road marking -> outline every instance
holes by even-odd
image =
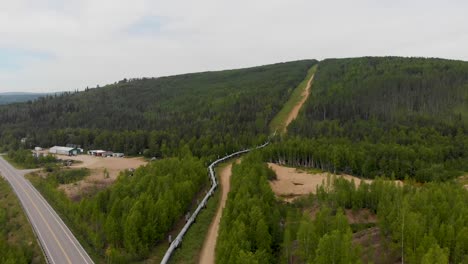
[[[43,221],[46,225],[51,233],[54,239],[57,243],[62,252],[66,258],[68,263],[71,264],[73,264],[72,263],[69,257],[66,253],[64,249],[60,243],[52,229],[46,220],[42,213],[34,202],[29,194],[23,187],[16,177],[13,176],[14,181],[16,182],[26,195],[29,199],[39,214]]]
[[[12,175],[16,175],[18,177],[14,177],[17,183],[19,182],[15,178],[19,178],[20,182],[22,180],[27,187],[31,190],[31,194],[36,198],[41,201],[41,202],[50,214],[53,219],[60,227],[68,239],[73,245],[85,263],[89,264],[90,263],[94,263],[80,243],[76,239],[72,239],[73,234],[68,228],[63,221],[36,189],[32,185],[29,181],[24,178],[22,171],[17,170],[13,168],[10,164],[3,160],[4,166],[7,170],[9,170]],[[29,194],[28,193],[28,197],[32,200]],[[27,192],[21,187],[26,194]]]
[[[25,205],[23,202],[23,197],[19,195],[19,194],[15,185],[9,180],[9,176],[5,176],[6,174],[3,176],[10,184],[10,185],[15,193],[23,207],[26,212],[26,215],[29,221],[36,233],[39,238],[39,243],[44,247],[48,254],[45,256],[46,260],[48,263],[47,259],[48,260],[55,264],[55,262],[52,258],[52,254],[50,250],[44,242],[44,240],[40,230],[32,219],[31,216],[32,216],[29,210]]]
[[[86,263],[90,263],[89,262],[82,253],[80,249],[77,246],[74,240],[70,237],[68,233],[69,232],[71,232],[68,228],[68,232],[64,228],[65,223],[63,223],[62,219],[58,216],[56,212],[51,210],[50,206],[38,192],[30,183],[30,182],[25,179],[26,183],[26,184],[39,199],[51,214],[62,230],[70,241],[78,251],[78,252],[83,259]],[[82,251],[86,252],[83,247],[79,244],[82,250]]]

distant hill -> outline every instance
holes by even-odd
[[[42,97],[48,95],[47,93],[33,93],[13,92],[8,92],[6,93],[0,93],[0,105],[8,104],[12,103],[25,102],[34,100],[40,97]]]
[[[0,146],[17,149],[19,138],[28,137],[28,146],[40,145],[45,147],[70,143],[81,145],[85,148],[102,148],[134,155],[144,153],[148,156],[165,156],[177,154],[182,147],[186,145],[198,156],[220,155],[261,142],[269,135],[268,124],[290,96],[293,90],[306,77],[307,71],[318,62],[314,60],[304,60],[242,69],[188,74],[166,77],[128,80],[124,79],[114,84],[81,92],[67,93],[56,96],[43,97],[29,104],[24,103],[0,106]]]

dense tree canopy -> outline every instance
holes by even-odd
[[[279,211],[276,205],[275,198],[267,179],[271,172],[267,165],[261,163],[260,155],[257,153],[247,155],[243,158],[241,163],[237,165],[233,165],[232,173],[231,188],[226,205],[223,211],[217,245],[216,246],[216,262],[229,264],[244,263],[271,263],[275,261],[279,247],[280,237],[279,222],[280,218]]]
[[[331,59],[321,62],[316,73],[311,94],[299,116],[288,128],[289,138],[270,152],[270,159],[293,165],[311,166],[329,170],[351,173],[368,177],[374,177],[379,175],[392,176],[402,179],[408,176],[424,181],[449,179],[468,169],[468,63],[464,62],[435,59],[405,58],[390,57],[382,58]]]
[[[45,147],[70,143],[77,144],[85,148],[102,148],[133,155],[145,152],[146,156],[166,156],[176,154],[179,147],[188,144],[196,156],[220,155],[261,142],[268,133],[268,124],[276,113],[288,99],[293,89],[305,78],[307,71],[316,61],[307,60],[236,70],[188,74],[169,77],[124,80],[112,85],[76,93],[66,93],[57,96],[41,98],[34,102],[0,106],[0,145],[17,149],[20,138],[27,137],[29,147],[40,145]]]
[[[109,188],[99,192],[95,196],[83,199],[78,203],[70,201],[57,187],[59,183],[68,183],[81,175],[82,171],[54,173],[45,180],[38,177],[31,178],[33,183],[59,212],[64,215],[76,234],[82,235],[94,253],[106,258],[113,263],[125,263],[131,260],[140,260],[145,258],[156,244],[166,240],[166,234],[172,229],[174,224],[188,211],[193,199],[202,187],[209,184],[206,168],[200,159],[192,157],[189,153],[183,157],[155,161],[146,166],[138,168],[133,174],[127,172],[120,175],[116,183]]]

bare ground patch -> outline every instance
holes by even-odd
[[[377,223],[377,215],[376,215],[368,209],[361,209],[357,210],[345,209],[345,214],[350,224],[358,224],[373,223]]]
[[[306,195],[310,193],[315,193],[317,187],[325,183],[332,174],[328,173],[310,173],[294,168],[282,166],[272,163],[268,163],[269,167],[274,170],[277,176],[277,180],[273,181],[270,181],[270,185],[275,194],[287,201],[291,201],[300,196]],[[351,181],[353,179],[357,187],[362,181],[370,183],[372,180],[365,180],[349,175],[336,175],[336,177],[341,177]]]
[[[77,164],[70,166],[70,168],[86,168],[90,169],[90,175],[75,183],[59,185],[59,189],[64,191],[69,198],[73,200],[78,200],[86,194],[93,193],[98,190],[105,188],[115,182],[120,172],[129,169],[135,169],[148,163],[142,158],[128,158],[106,157],[108,158],[85,155],[78,155],[80,156],[67,157],[63,159],[78,161]]]
[[[468,190],[468,174],[467,174],[465,175],[464,175],[458,178],[458,182],[467,190]]]
[[[361,247],[362,251],[361,256],[363,263],[390,264],[397,263],[401,263],[401,260],[398,254],[397,250],[393,249],[390,244],[390,240],[382,235],[379,227],[373,227],[354,233],[353,236],[353,244]]]

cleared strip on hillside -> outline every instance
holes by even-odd
[[[306,77],[293,91],[289,100],[285,103],[283,107],[273,119],[270,124],[270,130],[273,132],[277,131],[284,135],[290,122],[296,118],[299,111],[302,106],[307,99],[310,93],[310,88],[312,80],[317,68],[317,65],[314,66],[308,70]]]

